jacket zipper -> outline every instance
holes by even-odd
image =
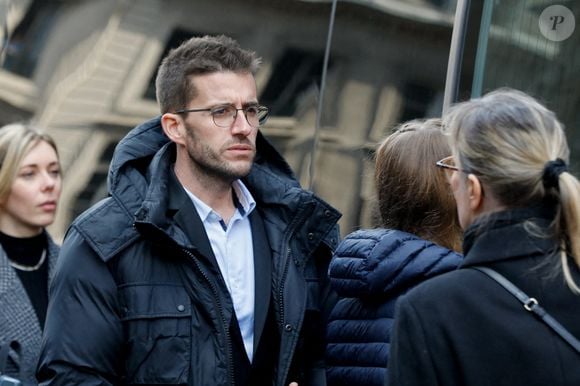
[[[283,274],[280,281],[278,303],[280,311],[280,316],[281,326],[284,331],[285,328],[285,313],[284,308],[283,293],[288,270],[289,268],[291,253],[291,249],[289,245],[289,241],[296,228],[301,224],[306,217],[307,210],[304,207],[297,215],[288,228],[289,231],[285,234],[283,245],[285,248],[284,265]],[[288,374],[291,363],[287,363],[283,371],[283,380],[285,380]],[[294,351],[296,345],[296,341],[295,339],[290,351]]]
[[[223,324],[223,331],[226,338],[226,346],[228,362],[227,364],[229,384],[232,386],[235,386],[235,382],[233,376],[234,372],[233,365],[233,355],[230,338],[229,323],[224,316],[222,307],[218,291],[214,284],[202,269],[196,259],[195,255],[186,249],[182,249],[190,258],[190,260],[193,264],[196,269],[202,276],[209,285],[214,296],[214,299],[217,305],[217,308],[221,317]]]

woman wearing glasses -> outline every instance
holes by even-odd
[[[59,160],[55,144],[51,138],[31,127],[20,124],[12,124],[0,128],[0,351],[4,352],[8,348],[8,358],[3,358],[1,375],[19,379],[23,385],[35,385],[35,371],[42,331],[47,310],[48,296],[48,283],[59,249],[45,230],[54,220],[61,189],[61,178]]]
[[[431,119],[426,121],[413,121],[403,124],[384,140],[377,150],[375,158],[375,183],[382,228],[357,231],[347,236],[337,249],[331,263],[329,272],[332,285],[341,298],[333,309],[328,327],[327,340],[327,369],[328,385],[382,385],[385,379],[391,326],[393,322],[395,302],[400,295],[421,281],[456,268],[461,261],[462,256],[452,250],[459,250],[461,230],[457,221],[455,203],[444,174],[432,166],[436,161],[451,151],[441,130],[440,119]]]
[[[399,301],[391,351],[390,385],[462,385],[559,386],[580,384],[579,352],[535,312],[541,307],[572,336],[580,337],[580,232],[580,184],[568,170],[569,151],[562,125],[553,113],[530,96],[516,90],[500,89],[481,98],[458,104],[445,117],[453,156],[438,163],[449,172],[449,179],[457,204],[459,219],[464,231],[463,251],[466,257],[460,269],[422,284]],[[526,294],[524,304],[486,273],[486,269],[493,269]]]

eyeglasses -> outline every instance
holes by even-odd
[[[460,169],[455,166],[455,161],[453,156],[448,156],[436,162],[436,166],[446,169],[454,171],[460,171]]]
[[[214,124],[219,127],[226,128],[230,128],[237,117],[238,111],[243,111],[246,120],[250,126],[256,128],[264,124],[267,120],[269,111],[267,107],[259,105],[250,105],[239,109],[232,105],[221,105],[215,107],[200,109],[186,109],[175,111],[175,114],[183,114],[193,112],[209,112],[212,117]]]
[[[436,162],[436,166],[442,168],[446,171],[446,174],[447,178],[450,178],[453,171],[464,171],[455,166],[455,160],[453,156],[448,156]]]

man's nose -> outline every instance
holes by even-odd
[[[254,129],[249,123],[245,115],[245,112],[241,109],[237,110],[237,114],[235,115],[234,120],[232,127],[232,133],[235,134],[248,135]]]

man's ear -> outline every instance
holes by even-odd
[[[483,206],[483,187],[480,180],[476,175],[472,174],[468,174],[467,179],[467,184],[469,203],[470,208],[473,213],[479,213]]]
[[[166,113],[161,116],[161,124],[164,132],[170,140],[178,144],[185,144],[185,129],[183,121],[181,117],[177,114],[170,113]]]

